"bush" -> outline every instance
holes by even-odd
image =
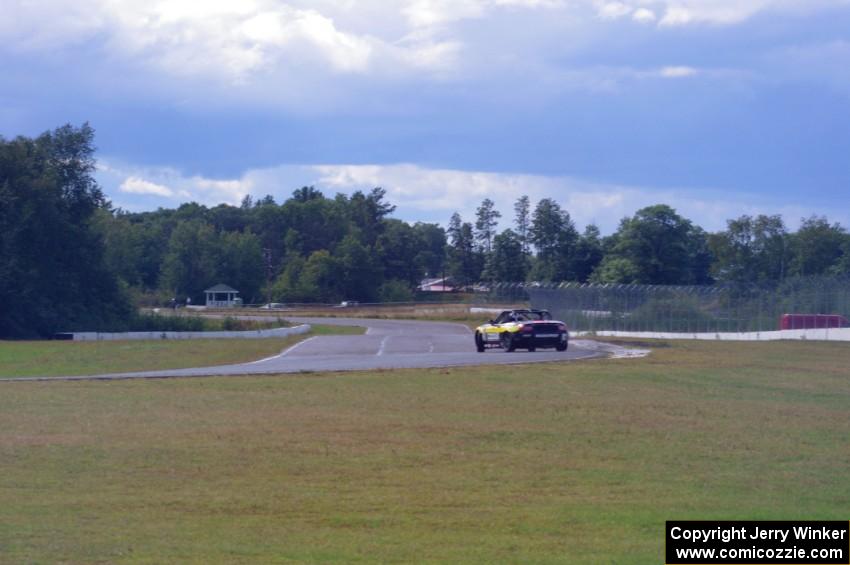
[[[129,324],[129,331],[148,331],[152,332],[173,331],[205,331],[209,321],[197,316],[162,316],[158,314],[138,314]]]
[[[395,279],[386,281],[382,284],[379,290],[379,297],[382,302],[411,302],[413,299],[413,293],[408,284],[402,281]]]
[[[172,331],[185,332],[220,331],[246,331],[266,329],[281,327],[288,327],[289,323],[285,320],[278,318],[259,321],[238,319],[229,316],[223,319],[206,318],[198,316],[165,316],[157,314],[142,313],[137,315],[124,327],[117,328],[115,327],[100,331],[135,331],[158,332]]]

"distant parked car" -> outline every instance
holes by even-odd
[[[517,348],[525,348],[532,353],[538,348],[554,348],[558,351],[564,351],[568,349],[569,334],[565,323],[557,320],[552,320],[551,314],[545,310],[505,310],[497,318],[476,328],[475,335],[475,344],[478,352],[483,352],[488,348],[501,348],[510,353]]]
[[[356,306],[360,305],[358,301],[343,301],[336,307],[343,308]]]
[[[263,305],[258,308],[263,309],[282,309],[286,306],[282,303],[269,303]]]

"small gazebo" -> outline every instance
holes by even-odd
[[[207,307],[211,307],[218,308],[222,307],[226,308],[235,306],[238,302],[237,296],[240,292],[227,285],[223,284],[218,284],[204,291],[206,298],[205,303]]]

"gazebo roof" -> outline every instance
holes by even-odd
[[[238,293],[240,292],[225,284],[218,284],[204,291],[206,293],[218,293],[225,292],[234,293]]]

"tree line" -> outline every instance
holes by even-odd
[[[247,196],[239,206],[187,203],[178,207],[134,214],[112,207],[94,180],[94,132],[88,124],[78,127],[64,126],[35,138],[0,139],[0,309],[0,336],[45,335],[61,330],[102,327],[127,319],[135,305],[163,303],[170,299],[202,301],[204,289],[223,282],[239,290],[246,303],[280,302],[409,301],[423,277],[448,278],[461,287],[481,281],[563,281],[690,285],[721,283],[773,285],[793,276],[850,274],[850,236],[842,226],[813,215],[791,233],[781,216],[743,216],[728,221],[725,230],[709,233],[664,204],[646,207],[621,221],[615,233],[604,237],[592,223],[580,231],[567,210],[551,197],[533,203],[527,196],[517,197],[507,218],[489,197],[483,200],[470,221],[454,213],[445,228],[435,223],[410,223],[391,217],[395,210],[382,188],[328,196],[313,187],[301,187],[279,204],[271,195],[257,200]]]
[[[480,280],[512,282],[530,281],[670,285],[704,285],[723,283],[744,285],[775,286],[790,277],[850,275],[850,235],[845,228],[820,216],[804,217],[798,230],[791,232],[780,215],[743,216],[728,220],[725,230],[709,233],[664,204],[648,206],[621,220],[615,233],[602,237],[597,226],[590,224],[580,232],[569,215],[553,198],[543,198],[533,208],[528,196],[520,196],[514,204],[513,226],[497,232],[501,214],[490,199],[485,199],[477,209],[474,222],[464,222],[459,214],[453,214],[447,230],[448,242],[446,261],[449,273],[462,284]]]

